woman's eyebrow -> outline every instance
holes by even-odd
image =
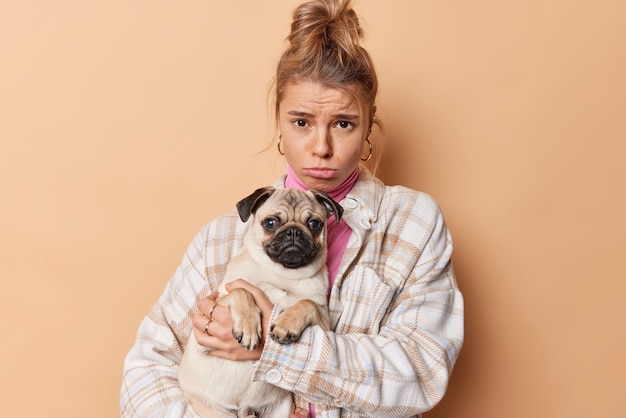
[[[351,121],[360,119],[360,115],[350,114],[337,114],[332,116],[336,117],[334,118],[340,119],[347,120]],[[309,118],[313,117],[313,115],[309,113],[302,111],[293,110],[287,112],[288,115],[300,117]]]
[[[312,117],[313,115],[306,112],[293,110],[294,111],[289,111],[286,113],[292,116],[305,117]]]
[[[349,114],[338,114],[334,116],[338,119],[348,120],[350,121],[357,120],[361,117],[359,115]]]

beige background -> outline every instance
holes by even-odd
[[[226,211],[255,187],[269,184],[284,167],[274,149],[258,154],[274,138],[271,116],[267,109],[267,87],[289,26],[291,9],[300,1],[53,1],[3,1],[0,5],[0,337],[2,416],[118,417],[118,395],[123,359],[141,319],[157,298],[201,224]],[[399,183],[431,193],[440,202],[456,241],[455,262],[460,286],[466,297],[467,339],[446,397],[428,418],[625,417],[626,351],[625,303],[626,201],[624,194],[626,135],[626,4],[619,0],[433,1],[356,1],[380,75],[380,115],[388,128],[380,174],[387,183]]]

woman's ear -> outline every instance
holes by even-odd
[[[369,128],[367,138],[371,134],[373,123],[374,122],[377,109],[376,105],[372,106],[370,115],[368,116],[370,117],[369,122]]]

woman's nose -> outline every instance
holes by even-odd
[[[314,148],[313,150],[315,155],[321,158],[327,158],[332,156],[332,149],[330,133],[326,130],[320,130],[317,134],[315,139]]]

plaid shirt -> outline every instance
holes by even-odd
[[[298,342],[283,346],[267,338],[262,355],[256,365],[254,380],[265,380],[295,393],[296,405],[305,407],[309,401],[315,403],[317,417],[399,417],[416,416],[432,408],[444,395],[455,362],[462,345],[464,333],[463,299],[456,282],[451,263],[452,241],[439,207],[428,195],[399,186],[385,186],[363,167],[357,183],[341,203],[345,210],[343,218],[353,230],[330,295],[329,306],[332,332],[325,332],[318,326],[307,328]],[[189,247],[181,264],[167,285],[161,297],[140,325],[136,341],[126,358],[121,393],[121,410],[124,417],[196,417],[182,395],[177,382],[177,367],[192,326],[191,320],[197,300],[213,293],[223,276],[228,262],[241,245],[249,223],[242,223],[234,210],[204,226]],[[283,188],[284,178],[280,178],[274,186]],[[282,308],[276,305],[272,317],[278,315]]]

